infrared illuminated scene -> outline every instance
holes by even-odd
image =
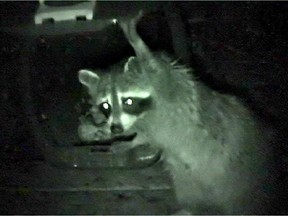
[[[36,1],[0,1],[0,71],[1,75],[0,114],[0,172],[0,214],[50,214],[135,215],[161,215],[288,214],[287,197],[288,152],[286,135],[288,118],[287,74],[288,58],[287,30],[288,2],[176,1],[52,1],[40,0]]]

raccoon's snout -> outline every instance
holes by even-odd
[[[124,132],[124,129],[122,125],[120,124],[112,124],[110,128],[111,132],[114,134],[119,134]]]

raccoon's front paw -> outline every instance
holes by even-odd
[[[127,160],[129,164],[133,164],[133,167],[144,167],[149,166],[157,162],[161,157],[161,151],[147,144],[138,145],[134,146],[130,144],[130,145],[126,142],[127,143],[120,144],[122,149],[121,150],[117,149],[117,153],[119,153],[123,152],[127,153]],[[115,149],[114,148],[114,153],[115,153]],[[115,148],[116,146],[113,147]]]

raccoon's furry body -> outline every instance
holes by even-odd
[[[87,87],[91,98],[92,107],[90,113],[93,118],[89,120],[83,116],[79,128],[79,135],[85,141],[110,139],[116,136],[138,133],[131,143],[131,146],[149,143],[162,149],[164,158],[173,177],[177,199],[183,208],[194,214],[255,214],[266,213],[263,208],[266,204],[267,195],[264,188],[269,178],[269,167],[271,152],[256,120],[254,120],[249,110],[233,96],[223,95],[213,91],[194,79],[187,68],[172,62],[164,53],[154,54],[150,52],[136,32],[135,22],[120,24],[136,53],[136,57],[131,57],[121,66],[115,66],[111,68],[112,72],[102,74],[87,70],[80,70],[79,75],[80,82]]]

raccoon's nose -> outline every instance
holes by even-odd
[[[112,133],[117,134],[122,133],[124,130],[122,125],[120,124],[112,124],[110,130],[111,128],[111,131]]]

